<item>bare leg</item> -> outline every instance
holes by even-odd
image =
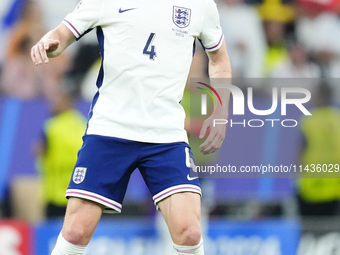
[[[202,235],[200,221],[200,211],[201,213],[200,204],[200,196],[195,193],[185,192],[183,193],[177,193],[159,202],[158,205],[167,223],[175,248],[180,246],[179,250],[183,248],[185,251],[189,250],[193,250],[193,253],[184,252],[187,254],[203,254]],[[185,254],[177,251],[178,252],[174,254]]]
[[[87,200],[78,198],[70,197],[67,208],[63,227],[61,233],[62,235],[59,236],[57,243],[53,251],[52,250],[52,255],[57,255],[61,254],[66,255],[83,254],[95,230],[103,212],[104,206],[94,202]]]
[[[104,206],[94,202],[88,200],[77,198],[71,197],[69,200],[66,212],[62,233],[65,239],[71,243],[78,245],[87,245],[89,242],[101,217],[102,213],[104,209]]]

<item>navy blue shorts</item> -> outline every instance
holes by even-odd
[[[198,179],[190,175],[190,167],[194,167],[194,161],[193,156],[187,143],[183,142],[160,144],[139,142],[117,138],[94,135],[85,135],[83,138],[83,145],[78,153],[78,157],[66,195],[67,198],[72,197],[77,197],[87,199],[104,205],[106,208],[104,212],[121,212],[122,204],[126,191],[130,177],[133,171],[138,168],[153,197],[155,205],[163,199],[175,193],[182,192],[193,192],[201,195],[200,183]]]

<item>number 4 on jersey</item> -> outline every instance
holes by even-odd
[[[155,50],[155,46],[151,45],[156,35],[154,34],[156,33],[151,33],[149,37],[143,50],[143,54],[145,55],[149,55],[149,59],[152,60],[154,60],[157,55],[156,54]],[[148,50],[150,46],[150,48],[152,49]]]

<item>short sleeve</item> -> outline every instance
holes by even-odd
[[[78,39],[89,30],[90,30],[100,25],[100,21],[102,13],[103,5],[104,0],[81,0],[73,12],[68,14],[62,22],[65,25],[70,29],[77,39]]]
[[[213,0],[208,0],[207,6],[205,12],[203,19],[202,28],[199,37],[198,37],[202,43],[206,51],[212,51],[217,50],[221,46],[223,39],[223,33],[220,24],[219,14],[215,3]]]

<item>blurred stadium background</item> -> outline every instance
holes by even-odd
[[[75,100],[74,107],[86,117],[93,96],[96,90],[94,83],[101,62],[95,32],[91,32],[71,47],[60,57],[51,61],[49,65],[36,68],[30,61],[30,48],[47,31],[55,27],[77,4],[77,0],[0,0],[0,255],[48,255],[62,226],[63,201],[55,203],[46,196],[46,187],[59,180],[57,175],[47,181],[43,160],[46,150],[52,115],[73,108],[70,97]],[[298,186],[298,180],[291,178],[261,178],[217,179],[211,178],[202,180],[203,200],[203,220],[206,255],[340,255],[340,185],[336,182],[318,180],[306,186],[302,193]],[[326,81],[331,89],[332,104],[337,110],[340,102],[340,34],[340,0],[333,0],[218,0],[218,6],[234,76],[241,84],[250,79],[255,85],[254,101],[269,102],[265,79],[290,78],[300,81]],[[169,238],[166,234],[164,223],[155,210],[151,197],[139,173],[135,171],[131,178],[122,214],[103,217],[86,254],[102,255],[107,254],[130,255],[159,254],[172,254]],[[226,141],[219,152],[208,160],[227,165],[229,158],[250,166],[253,162],[301,164],[299,148],[303,146],[303,130],[296,128],[284,133],[278,128],[264,129],[260,132],[239,132],[228,130]],[[198,42],[189,78],[207,78],[207,59]],[[332,163],[340,163],[339,138],[340,129],[320,131],[334,142]],[[52,196],[63,191],[57,187],[48,193]],[[293,112],[294,118],[299,119],[302,112]],[[338,112],[328,118],[337,121]],[[328,151],[320,146],[320,155]],[[186,94],[182,103],[188,105]],[[307,106],[311,108],[319,105],[311,103]],[[312,95],[318,93],[311,87]],[[61,156],[60,161],[70,160]]]

